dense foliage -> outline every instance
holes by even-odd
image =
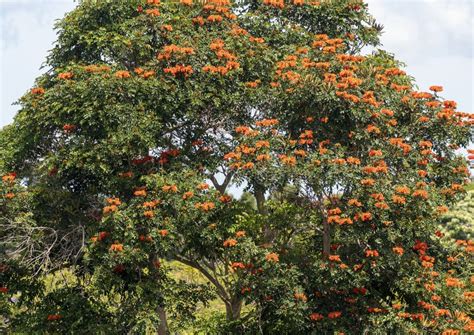
[[[58,41],[45,62],[50,69],[36,81],[35,87],[19,100],[21,108],[14,121],[0,132],[2,181],[0,185],[1,283],[3,326],[12,332],[85,333],[178,333],[194,322],[198,308],[219,298],[225,318],[216,315],[195,332],[243,334],[388,334],[458,334],[474,330],[471,318],[474,292],[473,243],[463,238],[454,243],[437,228],[447,207],[462,198],[469,173],[466,160],[456,153],[472,139],[472,115],[456,111],[456,102],[441,97],[442,87],[433,85],[428,92],[416,92],[414,81],[391,54],[377,48],[381,28],[368,13],[367,5],[359,1],[258,0],[158,1],[83,1],[57,25]],[[169,260],[194,268],[206,280],[190,281],[174,277]],[[231,196],[242,190],[249,192],[240,201]],[[373,54],[361,55],[363,47],[375,48]]]

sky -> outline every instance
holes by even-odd
[[[473,97],[473,52],[474,2],[467,0],[366,0],[373,15],[385,28],[382,37],[383,49],[395,54],[397,58],[407,64],[406,71],[416,78],[420,90],[427,90],[430,85],[442,85],[445,89],[443,97],[458,101],[458,110],[466,112],[474,112]],[[40,68],[53,44],[56,39],[56,35],[52,28],[56,20],[75,7],[77,3],[72,0],[0,0],[0,24],[1,28],[0,45],[1,80],[0,85],[0,127],[11,122],[19,106],[11,104],[33,86],[35,78],[43,72]]]

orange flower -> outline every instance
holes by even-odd
[[[256,160],[259,161],[266,161],[270,160],[270,155],[266,154],[259,154],[261,155],[257,155]]]
[[[372,220],[372,214],[369,212],[362,212],[364,213],[360,213],[360,219],[363,221],[368,221]]]
[[[31,89],[31,93],[34,94],[41,95],[45,93],[45,90],[43,88],[39,87],[40,88],[35,88]]]
[[[120,78],[130,78],[131,76],[129,71],[118,71],[115,73],[115,77]]]
[[[465,286],[464,285],[459,279],[453,277],[450,277],[446,278],[446,286],[451,287],[457,287],[461,288]]]
[[[147,15],[154,16],[159,16],[160,14],[159,10],[155,8],[156,9],[146,9],[145,12]]]
[[[406,199],[404,197],[396,195],[393,195],[392,197],[392,201],[396,204],[404,204],[406,203]]]
[[[69,133],[75,130],[76,128],[76,126],[71,124],[64,124],[63,127],[64,132]]]
[[[337,262],[341,262],[340,256],[338,255],[329,255],[328,259],[331,261]]]
[[[112,244],[109,250],[111,251],[122,252],[123,250],[123,244],[115,243],[113,244]]]
[[[255,147],[259,149],[264,147],[268,148],[270,147],[270,143],[268,141],[264,140],[260,140],[256,142]]]
[[[415,190],[412,195],[415,197],[417,197],[427,199],[428,197],[428,192],[425,190]]]
[[[371,186],[375,185],[375,180],[371,179],[363,179],[362,181],[361,179],[361,184],[365,186]]]
[[[237,238],[244,237],[246,236],[246,232],[244,231],[237,231],[235,235]]]
[[[188,191],[184,193],[182,197],[183,201],[184,200],[188,199],[194,196],[194,193],[192,191]]]
[[[158,230],[158,233],[163,237],[167,236],[168,234],[168,230],[164,229],[160,230]]]
[[[245,269],[245,265],[243,263],[239,262],[233,262],[231,265],[232,268],[235,269]]]
[[[279,255],[275,253],[270,253],[265,256],[265,259],[270,262],[279,262]]]
[[[232,197],[229,195],[225,194],[219,197],[219,201],[223,203],[228,203],[232,201]]]
[[[294,296],[296,300],[299,300],[305,302],[307,301],[307,296],[303,293],[294,293]]]
[[[399,255],[403,255],[404,251],[405,250],[401,247],[393,247],[392,249],[394,253],[398,254]]]
[[[430,86],[429,89],[430,90],[434,92],[441,92],[443,91],[443,87],[441,86]]]
[[[328,313],[328,318],[333,319],[341,317],[342,313],[339,311],[336,311]]]
[[[365,256],[368,257],[379,257],[379,254],[377,250],[366,250],[365,252]]]
[[[196,187],[200,190],[204,190],[209,189],[209,185],[206,183],[202,183],[200,184]]]
[[[311,315],[309,316],[312,321],[318,321],[323,319],[325,317],[321,314],[317,313],[311,313],[313,314],[309,314]]]
[[[58,74],[58,78],[60,79],[67,80],[71,79],[73,76],[74,75],[70,72],[66,72]]]
[[[144,214],[145,217],[149,218],[153,218],[155,215],[153,211],[145,211]]]
[[[162,191],[166,193],[167,192],[171,192],[175,193],[179,190],[178,189],[176,185],[165,185],[162,187]]]
[[[138,196],[145,197],[147,194],[146,190],[142,189],[141,189],[134,191],[134,196]]]
[[[5,197],[8,199],[13,199],[15,196],[15,194],[11,192],[9,192],[5,194]]]
[[[112,205],[110,206],[106,206],[103,208],[103,212],[104,214],[108,214],[114,212],[118,210],[118,207],[116,205]]]
[[[237,240],[233,239],[228,239],[224,241],[223,246],[226,247],[232,247],[236,245],[237,244]]]
[[[117,206],[121,205],[121,202],[119,198],[107,198],[106,201],[109,205],[113,205]]]
[[[350,206],[354,206],[361,207],[362,205],[362,203],[356,199],[351,199],[348,201],[348,205]]]
[[[2,176],[2,181],[8,183],[10,183],[14,181],[16,177],[16,173],[10,173]]]
[[[205,202],[201,203],[199,202],[194,205],[194,206],[196,209],[200,209],[206,212],[211,210],[215,208],[215,204],[212,202]]]

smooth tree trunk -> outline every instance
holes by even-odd
[[[160,323],[158,327],[158,335],[168,335],[168,326],[167,321],[166,312],[164,308],[160,306],[160,307],[157,308],[157,312],[160,320]]]
[[[242,307],[243,302],[241,298],[233,297],[230,303],[226,302],[225,304],[226,308],[226,317],[227,321],[233,321],[239,319]]]
[[[323,222],[323,258],[327,259],[329,257],[330,251],[330,226],[326,219],[324,219]]]

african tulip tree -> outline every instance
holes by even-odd
[[[226,321],[217,332],[252,333],[420,333],[443,332],[447,334],[472,330],[468,307],[472,299],[472,243],[464,240],[448,248],[435,233],[440,214],[461,196],[469,172],[464,158],[456,156],[456,149],[467,145],[472,135],[472,116],[456,111],[456,102],[441,98],[439,85],[430,87],[430,92],[418,92],[398,61],[380,49],[369,55],[360,55],[363,46],[377,46],[380,27],[367,12],[367,5],[357,1],[244,0],[176,1],[83,1],[58,24],[59,40],[46,61],[52,69],[36,80],[36,86],[20,99],[21,108],[13,124],[1,131],[3,172],[1,211],[5,213],[3,240],[8,247],[2,271],[5,295],[24,291],[14,281],[16,269],[35,283],[34,274],[65,268],[75,273],[82,303],[71,310],[87,319],[107,314],[100,324],[116,331],[168,333],[180,326],[171,319],[191,318],[198,302],[206,303],[213,296],[201,285],[177,282],[170,275],[165,260],[176,260],[199,271],[225,306]],[[38,293],[37,301],[54,301],[26,315],[11,313],[10,323],[30,317],[37,328],[65,332],[72,328],[67,314],[77,291],[66,291],[62,299]],[[10,220],[18,210],[26,211],[30,225],[54,232],[33,237],[47,250],[33,259],[15,238],[22,220]],[[256,208],[232,198],[231,186],[246,188],[256,199]],[[15,197],[14,189],[22,189],[23,197]],[[113,306],[114,299],[120,299],[121,307]],[[29,205],[19,208],[20,199]]]

